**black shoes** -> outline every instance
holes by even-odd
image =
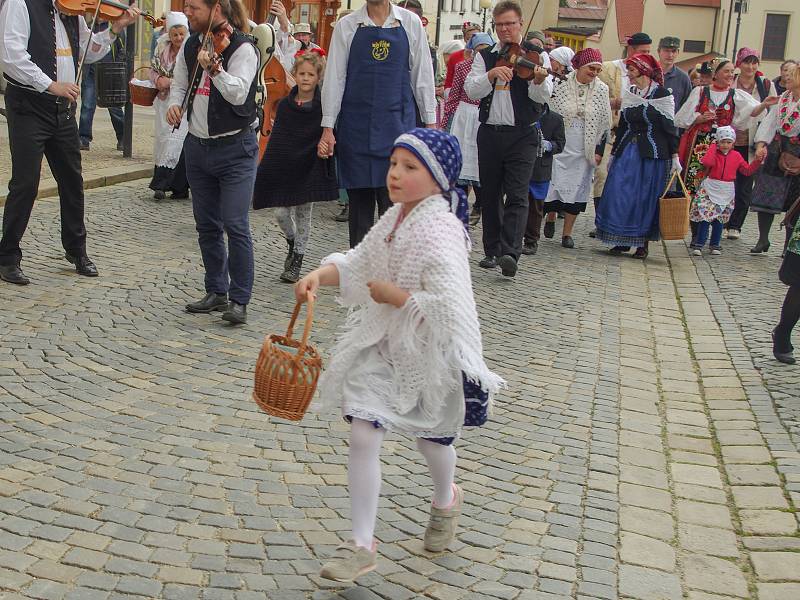
[[[763,242],[759,240],[754,247],[750,249],[750,253],[752,254],[767,253],[770,247],[770,242]]]
[[[201,313],[203,314],[212,312],[216,310],[222,310],[228,308],[228,303],[227,294],[208,293],[202,300],[195,302],[186,304],[186,311],[190,313]]]
[[[242,305],[235,302],[231,301],[228,306],[227,310],[222,315],[222,319],[233,324],[246,324],[247,318],[246,305]]]
[[[7,282],[18,285],[27,285],[31,282],[24,274],[20,267],[17,265],[0,265],[0,279]]]
[[[793,354],[793,349],[790,343],[788,347],[788,351],[784,351],[781,349],[779,349],[776,340],[776,335],[774,329],[771,333],[773,344],[773,354],[776,360],[782,363],[792,365],[796,364],[796,360]]]
[[[516,275],[518,267],[517,260],[513,256],[509,255],[504,255],[496,262],[501,269],[502,276],[510,277],[514,277]]]
[[[280,280],[287,283],[295,283],[299,280],[304,256],[305,255],[293,253],[290,261],[288,265],[280,276]]]
[[[170,199],[175,200],[181,200],[188,199],[189,197],[189,193],[187,189],[186,191],[178,192],[174,192],[170,195]]]
[[[614,246],[616,247],[612,247],[609,251],[609,254],[613,256],[620,256],[624,253],[629,251],[631,247],[627,246]]]
[[[155,190],[154,193],[153,198],[156,200],[163,200],[167,197],[165,191],[161,190]]]
[[[496,257],[485,256],[479,263],[479,267],[486,269],[493,269],[497,267],[497,261]]]
[[[648,248],[642,247],[638,247],[634,254],[633,255],[634,258],[643,260],[646,259],[649,253]]]
[[[574,248],[574,241],[572,237],[570,236],[563,236],[562,239],[561,243],[562,247],[570,249]]]
[[[535,255],[538,250],[538,241],[534,241],[526,242],[523,246],[522,250],[522,254],[527,255]]]
[[[343,205],[340,213],[335,216],[334,219],[337,222],[347,222],[349,219],[349,205]]]
[[[86,256],[77,257],[69,254],[65,254],[65,259],[74,265],[78,274],[88,277],[97,277],[99,274],[96,265]]]
[[[543,233],[545,238],[551,239],[554,237],[555,229],[555,222],[546,221],[544,225],[544,229]]]

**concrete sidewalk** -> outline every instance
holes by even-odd
[[[137,179],[148,178],[152,176],[153,132],[154,112],[151,107],[134,106],[133,127],[133,158],[122,158],[122,152],[116,150],[116,139],[107,109],[101,108],[96,109],[93,125],[93,138],[90,149],[81,153],[85,189],[97,188]],[[9,148],[8,130],[5,117],[0,115],[0,206],[4,205],[8,190],[8,185],[11,175],[11,158]],[[58,196],[57,186],[46,160],[42,164],[42,177],[39,189],[38,199]],[[5,106],[4,96],[0,94],[0,106]]]

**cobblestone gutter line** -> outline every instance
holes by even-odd
[[[704,591],[743,597],[777,600],[796,599],[800,593],[800,562],[796,494],[792,487],[800,470],[800,457],[779,420],[769,397],[750,361],[744,359],[745,354],[749,357],[739,331],[719,291],[707,281],[701,283],[695,264],[684,253],[685,247],[668,245],[667,250],[676,292],[687,330],[689,344],[700,379],[699,391],[703,402],[703,418],[713,434],[710,449],[719,465],[695,465],[688,474],[700,485],[720,481],[722,495],[709,494],[709,500],[729,504],[736,537],[718,535],[713,547],[722,558],[734,558],[734,549],[748,561],[738,561],[748,582],[729,567],[716,563],[721,578],[717,584],[710,583],[714,578],[707,567],[703,572]],[[727,547],[728,557],[719,551]]]

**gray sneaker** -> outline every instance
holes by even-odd
[[[427,551],[434,552],[443,552],[447,548],[454,538],[456,531],[458,518],[461,512],[461,508],[463,501],[463,491],[459,486],[454,485],[454,494],[455,498],[451,508],[447,509],[443,509],[432,506],[429,523],[424,536],[424,547]]]
[[[320,577],[339,582],[350,582],[375,569],[377,565],[377,554],[376,550],[371,551],[365,548],[355,545],[354,540],[348,540],[337,547],[333,556],[321,567]]]

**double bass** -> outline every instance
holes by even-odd
[[[289,94],[294,84],[294,80],[286,71],[280,61],[276,59],[273,52],[269,57],[264,65],[260,68],[258,85],[263,91],[263,115],[261,119],[259,147],[259,161],[263,156],[270,137],[274,120],[276,116],[278,103]],[[260,25],[256,28],[267,27],[272,28],[273,44],[276,38],[275,31],[276,16],[270,14],[266,24]],[[281,0],[289,15],[294,7],[293,0]],[[260,35],[256,32],[257,39],[266,39],[268,35]]]

